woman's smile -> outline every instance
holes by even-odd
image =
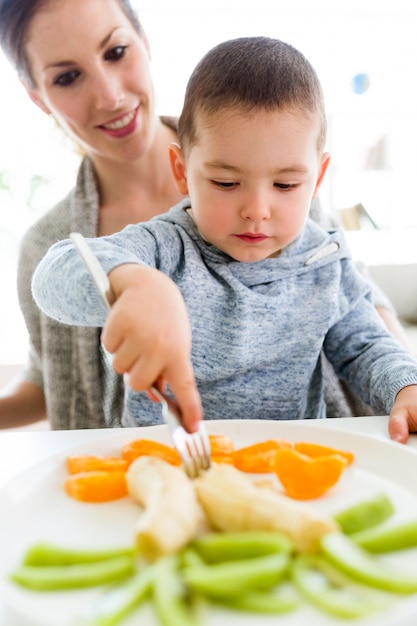
[[[111,136],[117,138],[122,138],[127,136],[136,130],[138,113],[140,107],[138,106],[137,108],[121,115],[104,124],[99,125],[98,128]]]

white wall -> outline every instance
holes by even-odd
[[[0,364],[0,389],[12,380],[13,377],[18,373],[21,368],[21,365],[17,363],[13,364],[7,365]]]

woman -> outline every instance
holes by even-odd
[[[157,118],[155,110],[155,96],[150,70],[148,41],[128,0],[0,0],[0,42],[33,102],[47,114],[53,116],[64,131],[77,142],[85,155],[81,164],[75,188],[27,232],[22,243],[18,275],[19,300],[31,341],[29,364],[0,400],[0,427],[14,427],[48,417],[52,429],[111,426],[118,424],[121,381],[103,360],[97,330],[72,328],[52,322],[39,312],[33,302],[30,290],[31,276],[36,266],[52,243],[76,230],[87,236],[110,234],[119,230],[129,223],[144,220],[165,211],[181,198],[175,188],[169,167],[168,146],[176,137],[174,120]]]

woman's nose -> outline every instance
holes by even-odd
[[[122,104],[125,96],[121,84],[117,78],[106,75],[97,75],[94,84],[94,96],[97,109],[112,111],[118,109]]]

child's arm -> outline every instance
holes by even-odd
[[[184,425],[188,431],[195,431],[202,416],[202,409],[200,397],[195,382],[191,359],[191,331],[187,311],[181,293],[172,280],[157,270],[136,264],[126,264],[117,267],[110,272],[109,277],[116,300],[108,316],[102,335],[103,344],[113,356],[113,369],[122,374],[127,374],[129,387],[137,391],[144,391],[161,378],[169,384],[181,410]]]
[[[397,340],[412,353],[416,354],[415,348],[410,341],[408,337],[404,327],[397,316],[395,312],[391,309],[387,308],[383,306],[376,306],[376,310],[384,322],[386,327]]]
[[[406,443],[410,432],[417,432],[417,385],[411,385],[401,389],[396,398],[390,414],[389,425],[390,438],[401,443]]]

